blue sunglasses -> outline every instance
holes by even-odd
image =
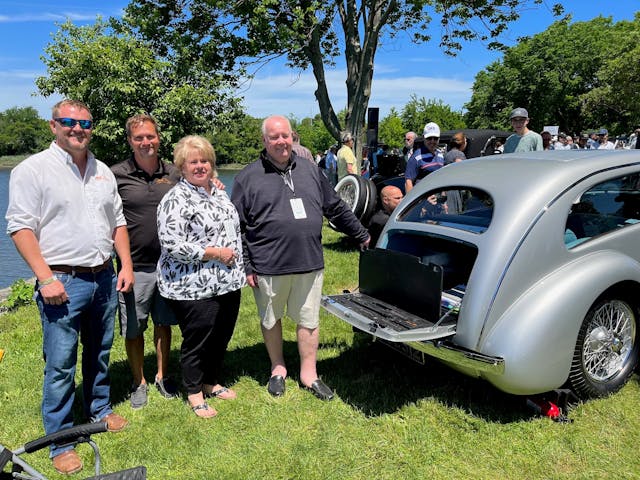
[[[54,118],[54,121],[57,121],[61,125],[68,128],[73,128],[78,123],[82,129],[92,129],[93,120],[79,120],[71,118]]]

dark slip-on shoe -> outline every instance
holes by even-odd
[[[330,400],[334,397],[334,393],[319,377],[308,387],[305,386],[306,389],[311,391],[315,396],[322,400]]]
[[[272,396],[279,397],[283,395],[285,391],[285,380],[283,376],[279,375],[274,375],[269,379],[268,386],[268,391]]]

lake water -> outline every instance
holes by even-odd
[[[17,251],[11,239],[6,233],[6,229],[7,223],[5,217],[8,203],[9,185],[10,169],[6,168],[0,168],[0,288],[4,288],[9,286],[18,279],[23,278],[27,279],[33,276],[31,271]],[[219,177],[226,187],[226,191],[230,196],[234,176],[238,171],[218,169]]]

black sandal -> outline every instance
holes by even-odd
[[[197,414],[197,411],[202,410],[214,410],[206,403],[202,403],[202,404],[191,406],[191,408],[195,415],[200,418],[212,418],[216,416],[217,412],[213,415],[210,417],[204,417]]]

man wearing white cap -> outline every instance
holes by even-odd
[[[523,108],[515,108],[510,115],[510,121],[515,133],[509,136],[505,142],[504,153],[508,153],[534,151],[540,151],[544,150],[541,135],[528,129],[529,118],[527,110]]]
[[[423,132],[424,145],[414,152],[408,161],[405,172],[405,193],[408,193],[415,185],[420,180],[432,172],[440,168],[444,165],[444,157],[441,151],[437,149],[440,135],[440,128],[435,122],[430,122],[425,125]]]

